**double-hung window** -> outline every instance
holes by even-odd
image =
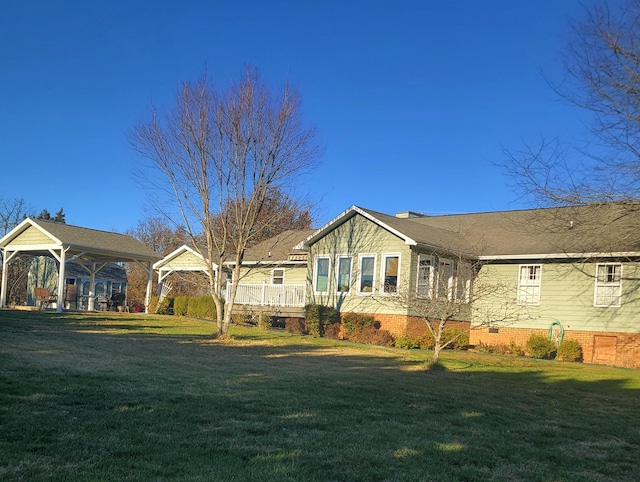
[[[433,281],[434,273],[434,260],[432,256],[421,254],[420,253],[418,262],[417,285],[417,294],[421,296],[432,296]]]
[[[359,257],[358,278],[357,285],[359,294],[367,294],[365,295],[373,294],[374,290],[375,269],[376,265],[376,256],[373,254],[361,254]]]
[[[351,283],[351,272],[352,258],[349,256],[344,256],[340,255],[337,259],[336,275],[337,279],[336,282],[337,291],[340,293],[347,293],[350,291]]]
[[[329,280],[330,258],[327,256],[319,256],[315,258],[314,289],[315,293],[326,293],[328,290]]]
[[[398,292],[399,282],[400,262],[400,258],[399,254],[384,254],[382,258],[383,280],[382,278],[383,292],[385,293],[392,294]]]
[[[535,265],[519,265],[519,271],[517,297],[517,303],[521,305],[540,305],[541,277],[542,266],[538,264]]]
[[[599,307],[618,307],[621,305],[622,283],[622,263],[596,264],[596,278],[594,302],[594,306]]]
[[[271,284],[278,285],[283,285],[284,283],[284,271],[286,271],[282,268],[278,268],[280,269],[273,269],[271,272]]]
[[[438,262],[436,284],[436,298],[452,300],[453,288],[453,283],[454,281],[453,276],[454,272],[453,267],[453,261],[446,259],[440,258]]]

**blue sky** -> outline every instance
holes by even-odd
[[[159,0],[69,1],[4,1],[0,21],[0,199],[22,198],[37,212],[45,208],[53,213],[63,206],[69,224],[123,232],[154,213],[145,210],[146,198],[153,193],[135,177],[141,160],[128,143],[127,134],[134,125],[147,117],[150,105],[170,106],[180,81],[197,79],[205,69],[220,86],[240,77],[246,64],[258,68],[267,82],[277,86],[287,79],[301,92],[305,119],[317,128],[325,151],[319,167],[299,187],[317,206],[317,226],[354,204],[388,213],[411,210],[434,214],[514,209],[528,207],[509,186],[510,181],[496,164],[504,161],[502,147],[516,149],[543,136],[570,139],[585,132],[585,115],[558,99],[545,80],[562,81],[563,74],[560,54],[567,40],[567,19],[580,15],[582,8],[578,0],[325,1],[173,1]]]

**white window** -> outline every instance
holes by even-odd
[[[350,291],[351,283],[351,276],[352,258],[349,256],[338,256],[337,262],[336,273],[336,281],[337,291],[340,293],[347,293]]]
[[[453,271],[453,261],[441,258],[438,262],[436,281],[436,298],[452,300],[454,280]]]
[[[432,292],[434,277],[434,260],[432,256],[420,254],[418,260],[417,285],[417,294],[424,296],[431,296]]]
[[[473,277],[473,267],[471,264],[464,262],[459,262],[457,265],[455,286],[456,284],[455,297],[456,301],[463,303],[469,303],[470,299],[471,285],[471,281]]]
[[[330,263],[330,258],[327,256],[318,256],[315,261],[314,290],[317,293],[326,293],[328,290],[329,275]]]
[[[271,272],[271,284],[278,285],[283,285],[284,283],[284,270],[285,269],[282,268],[278,269],[273,269]]]
[[[619,307],[621,303],[622,283],[622,264],[618,263],[609,263],[605,264],[596,264],[596,279],[595,288],[594,305],[598,307]]]
[[[361,254],[359,257],[358,286],[358,294],[372,294],[375,290],[373,285],[375,277],[376,257],[374,254]]]
[[[540,305],[541,279],[541,274],[542,266],[538,264],[539,265],[519,265],[519,271],[517,297],[517,303],[521,305]]]
[[[382,284],[384,293],[392,294],[398,292],[400,267],[400,254],[383,254],[382,259]]]

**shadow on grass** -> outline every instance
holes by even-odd
[[[0,314],[0,396],[2,411],[0,438],[0,472],[17,478],[142,479],[170,478],[220,480],[634,480],[640,460],[640,422],[637,415],[638,372],[563,363],[547,363],[470,354],[443,354],[439,369],[423,370],[430,353],[375,348],[277,333],[243,331],[228,342],[217,341],[187,325],[188,333],[144,333],[144,328],[167,328],[155,319],[117,317],[106,321],[51,315],[17,319]],[[94,329],[76,331],[79,322]],[[114,324],[124,333],[111,336]]]

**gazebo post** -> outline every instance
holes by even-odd
[[[0,308],[4,308],[6,304],[6,293],[8,284],[7,277],[7,269],[8,261],[6,252],[3,248],[2,253],[3,262],[2,267],[2,281],[0,291]]]
[[[147,268],[148,276],[146,292],[145,299],[145,313],[149,314],[149,309],[152,287],[153,271],[152,266],[152,262],[149,262]]]
[[[66,251],[63,245],[60,250],[59,267],[58,285],[57,294],[57,305],[56,310],[58,313],[63,312],[66,287],[66,280],[65,276],[66,268]]]

